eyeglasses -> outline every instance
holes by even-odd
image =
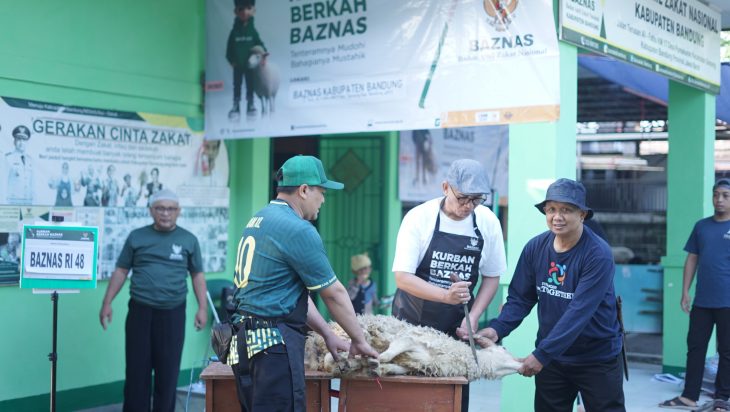
[[[484,203],[488,199],[484,196],[472,196],[462,195],[458,193],[450,186],[449,187],[454,195],[455,199],[456,199],[460,206],[464,206],[470,203],[475,207]]]
[[[546,215],[550,215],[551,216],[556,214],[560,214],[562,216],[566,216],[574,214],[579,210],[576,208],[568,207],[562,206],[564,207],[547,207],[547,206],[543,208],[543,209]]]
[[[161,214],[168,213],[170,214],[178,211],[180,209],[177,207],[168,207],[156,206],[152,208],[154,212]]]

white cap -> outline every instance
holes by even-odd
[[[175,203],[179,203],[179,199],[177,195],[171,190],[167,189],[163,189],[153,194],[150,198],[150,206],[159,201],[166,200],[174,201]]]

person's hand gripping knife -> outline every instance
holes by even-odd
[[[465,299],[461,301],[464,311],[465,316],[462,324],[466,323],[467,336],[472,353],[477,366],[479,362],[477,357],[475,345],[473,328],[470,316],[469,315],[468,302],[470,299],[470,295],[468,291],[468,285],[467,288]],[[461,281],[456,274],[452,273],[449,275],[451,282],[452,280],[452,285]],[[464,292],[460,292],[460,296],[464,296]]]
[[[526,377],[530,377],[536,375],[542,370],[543,366],[532,353],[527,358],[518,358],[517,361],[522,363],[522,366],[518,369],[518,373]],[[500,339],[495,329],[488,327],[478,331],[475,335],[476,342],[482,347],[487,347],[495,344]]]

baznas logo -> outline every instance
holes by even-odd
[[[183,260],[183,257],[181,253],[183,249],[181,245],[173,244],[172,245],[172,252],[169,257],[170,260]]]
[[[469,239],[469,243],[466,244],[464,248],[465,250],[474,251],[480,251],[479,244],[479,239],[475,237],[472,237]]]
[[[512,20],[514,12],[517,7],[519,0],[483,0],[483,4],[486,14],[491,18],[487,21],[499,31],[505,31],[508,27]]]
[[[563,285],[566,275],[566,265],[561,265],[554,263],[556,262],[551,262],[550,265],[551,266],[548,272],[548,283],[559,285]]]

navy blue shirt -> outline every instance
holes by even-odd
[[[577,244],[567,251],[560,253],[556,252],[553,245],[555,235],[549,231],[532,238],[523,249],[510,285],[507,300],[498,318],[489,323],[502,339],[519,325],[537,303],[539,325],[534,356],[545,366],[553,360],[568,363],[585,363],[605,361],[615,358],[621,350],[621,337],[617,318],[616,301],[613,282],[615,270],[611,250],[607,243],[586,226]]]
[[[696,223],[684,248],[686,252],[698,255],[697,282],[694,301],[694,305],[705,308],[725,308],[730,307],[730,252],[730,221],[716,222],[711,216],[700,220]]]

